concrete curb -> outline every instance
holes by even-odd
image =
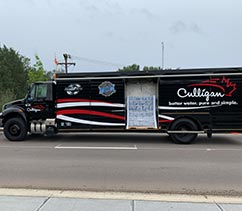
[[[28,196],[33,197],[66,198],[92,199],[98,199],[121,200],[127,200],[146,201],[169,202],[177,202],[200,203],[215,203],[232,204],[230,203],[237,204],[242,204],[242,196],[224,196],[202,195],[191,195],[169,194],[159,194],[147,193],[113,192],[99,192],[77,191],[54,190],[32,189],[18,189],[0,188],[0,196]]]

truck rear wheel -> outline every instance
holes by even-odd
[[[26,126],[24,122],[21,118],[12,118],[8,120],[7,121],[4,126],[4,134],[8,140],[13,141],[20,141],[24,140],[27,134],[27,130]]]
[[[173,142],[177,144],[189,144],[193,142],[196,138],[197,137],[197,133],[185,133],[185,131],[197,131],[198,129],[197,125],[191,120],[186,118],[182,118],[175,121],[171,126],[170,130],[173,131],[179,131],[183,133],[171,133],[169,134]],[[183,132],[184,130],[184,134]]]

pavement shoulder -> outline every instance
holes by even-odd
[[[76,191],[49,190],[27,189],[16,189],[0,188],[0,211],[10,211],[14,210],[23,211],[64,211],[68,210],[77,211],[81,210],[84,211],[89,211],[93,210],[106,211],[112,210],[113,211],[143,211],[147,210],[154,211],[166,210],[183,211],[206,210],[213,211],[236,211],[242,210],[242,201],[241,197],[218,196],[196,195],[160,194],[151,194],[116,192],[98,192]]]
[[[14,196],[37,197],[61,198],[91,199],[116,200],[144,201],[168,202],[177,202],[200,203],[212,203],[235,204],[242,204],[242,196],[224,196],[202,195],[192,195],[170,194],[164,194],[146,193],[124,192],[102,192],[80,191],[56,190],[32,189],[18,189],[0,188],[0,196]]]

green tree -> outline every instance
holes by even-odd
[[[136,71],[140,71],[140,66],[136,64],[132,64],[134,65],[131,65],[124,67],[123,68],[118,70],[118,72],[125,72]]]
[[[16,99],[16,95],[15,95],[13,90],[9,89],[4,89],[6,90],[1,90],[0,93],[0,112],[2,108],[2,107],[4,104],[13,100]]]
[[[28,83],[29,85],[34,82],[39,81],[45,81],[50,80],[50,74],[51,76],[50,72],[46,72],[44,69],[44,68],[43,64],[38,55],[35,55],[36,62],[30,70],[29,69],[28,76]]]
[[[12,100],[23,97],[26,93],[28,75],[29,65],[29,59],[26,58],[21,55],[13,49],[11,48],[7,48],[4,44],[4,47],[0,46],[0,108],[1,110],[3,104],[10,100]]]
[[[143,71],[158,71],[162,70],[161,67],[145,66],[143,67]]]
[[[123,72],[138,71],[147,71],[145,72],[150,71],[158,71],[162,70],[161,67],[146,66],[142,67],[144,68],[140,70],[140,66],[136,64],[134,64],[132,65],[126,66],[121,69],[118,70],[118,72]]]

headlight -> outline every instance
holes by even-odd
[[[0,113],[0,127],[4,126],[2,124],[2,113]]]
[[[2,112],[3,111],[7,108],[7,104],[4,104],[2,108]]]

